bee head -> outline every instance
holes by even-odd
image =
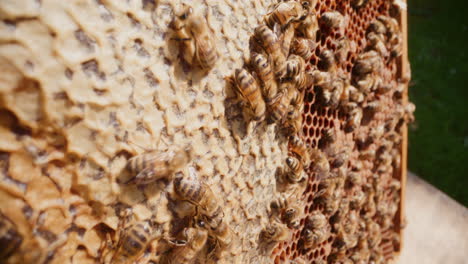
[[[297,220],[290,222],[288,225],[288,227],[294,229],[298,229],[300,226],[300,221],[298,220]]]
[[[181,13],[178,17],[180,18],[178,19],[184,20],[188,19],[191,14],[193,13],[193,11],[192,7],[189,6],[185,4],[183,4],[183,8]]]

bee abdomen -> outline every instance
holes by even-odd
[[[199,203],[205,191],[202,185],[198,182],[194,180],[183,180],[185,179],[181,177],[174,179],[174,187],[177,194],[183,198],[191,202],[195,203]]]

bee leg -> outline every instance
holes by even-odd
[[[247,135],[251,135],[254,131],[255,133],[256,128],[258,124],[257,122],[251,121],[248,123],[247,130]]]

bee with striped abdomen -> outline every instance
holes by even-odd
[[[312,48],[314,48],[313,42],[305,38],[302,38],[298,37],[293,40],[291,48],[291,53],[301,56],[305,61],[308,61],[311,57],[313,53],[312,52]]]
[[[260,245],[261,243],[263,247],[263,251],[267,254],[270,253],[273,249],[279,242],[284,241],[290,238],[290,232],[286,226],[282,224],[277,221],[272,219],[272,220],[260,233],[259,239]]]
[[[275,76],[280,76],[284,74],[284,69],[286,58],[282,51],[277,35],[269,28],[265,25],[261,25],[254,29],[254,38],[261,46],[271,58],[273,62],[273,67]]]
[[[299,227],[300,223],[301,211],[297,204],[291,204],[288,198],[284,196],[280,196],[279,198],[270,203],[271,217],[272,217],[286,224],[288,228],[295,229]]]
[[[294,135],[289,138],[289,144],[291,152],[298,158],[300,159],[303,164],[304,167],[307,168],[311,162],[311,158],[310,153],[305,143],[299,136],[295,135]]]
[[[326,217],[321,213],[316,211],[307,218],[305,227],[303,231],[302,230],[302,235],[304,243],[304,248],[312,248],[325,241],[331,234],[328,226]]]
[[[311,11],[309,11],[301,20],[297,26],[296,30],[301,36],[309,40],[314,41],[316,40],[316,36],[319,29],[319,25],[317,17],[315,13]]]
[[[223,221],[224,213],[216,197],[211,189],[206,183],[194,178],[178,177],[174,179],[174,188],[175,192],[181,199],[189,202],[196,205],[198,213],[197,214],[201,216],[203,220],[210,228],[215,229],[219,227]]]
[[[340,13],[336,11],[330,11],[322,14],[319,20],[321,26],[325,28],[325,30],[337,30],[342,29],[345,25],[345,20],[344,16]]]
[[[297,158],[293,156],[289,156],[288,158],[287,156],[285,163],[286,163],[286,167],[284,170],[283,175],[284,181],[288,183],[289,184],[294,184],[299,182],[303,180],[304,174],[304,170],[303,166],[302,161]]]
[[[201,228],[190,227],[183,230],[183,234],[184,238],[176,243],[174,248],[166,255],[162,257],[161,263],[168,264],[188,264],[192,262],[205,245],[208,237],[208,233],[205,229]]]
[[[363,116],[363,112],[361,108],[357,107],[349,112],[348,114],[348,118],[346,122],[345,128],[345,132],[350,133],[348,132],[353,132],[360,124]]]
[[[165,151],[153,151],[141,154],[129,159],[126,165],[127,170],[136,175],[126,182],[129,183],[134,183],[138,185],[143,184],[147,184],[163,178],[168,178],[172,176],[172,174],[176,172],[188,163],[191,159],[191,147],[184,148],[177,146],[175,146]]]
[[[232,83],[239,97],[247,103],[249,108],[250,114],[255,122],[262,122],[265,118],[265,114],[266,106],[264,101],[259,87],[256,81],[252,75],[248,71],[244,69],[236,69],[235,73],[234,78],[228,76],[227,80]]]
[[[186,62],[192,65],[195,64],[199,65],[203,69],[211,69],[215,64],[218,58],[218,54],[215,45],[215,41],[212,36],[214,36],[208,27],[206,19],[202,16],[194,15],[191,7],[185,5],[184,9],[181,15],[177,16],[172,25],[176,32],[176,36],[174,39],[182,42],[182,48],[183,56]]]
[[[333,51],[327,49],[327,50],[322,51],[319,56],[320,62],[319,60],[318,66],[321,71],[334,72],[336,71],[336,64],[335,55],[333,52]]]
[[[281,28],[287,25],[291,22],[300,20],[304,16],[306,11],[301,3],[294,1],[284,1],[286,2],[281,2],[276,5],[273,11],[267,14],[264,19],[266,24],[273,29],[277,23]]]
[[[278,98],[270,104],[269,105],[270,111],[269,113],[268,124],[276,123],[281,124],[286,116],[289,108],[290,102],[290,96],[289,91],[294,88],[291,83],[287,82],[289,83],[282,83],[281,85],[283,86],[282,91],[278,94]],[[288,87],[283,87],[286,86]]]
[[[292,54],[294,55],[289,56],[288,61],[287,59],[286,64],[285,75],[281,77],[290,80],[294,79],[297,77],[303,72],[305,71],[305,62],[303,58],[297,55]]]
[[[388,51],[386,46],[385,44],[385,40],[383,35],[374,33],[375,32],[369,32],[366,37],[368,44],[369,48],[378,52],[380,55],[384,57],[388,55]]]
[[[310,152],[309,156],[310,154],[311,167],[313,172],[317,173],[317,178],[320,179],[327,177],[330,172],[330,165],[327,157],[325,153],[318,149],[311,149]]]
[[[153,237],[152,228],[147,221],[143,221],[135,224],[121,231],[121,235],[118,242],[117,246],[117,250],[112,258],[111,263],[128,263],[129,260],[135,260],[142,255],[151,241],[158,237]]]
[[[272,68],[267,58],[263,55],[255,52],[252,56],[251,64],[258,77],[262,83],[262,87],[263,95],[267,104],[273,101],[276,97],[278,93],[278,85],[275,79],[274,73]]]
[[[343,63],[347,60],[348,54],[351,50],[351,43],[349,39],[345,37],[343,37],[338,40],[337,41],[337,47],[335,53],[335,58],[337,63]]]

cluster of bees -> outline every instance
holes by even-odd
[[[316,5],[315,1],[282,1],[275,5],[272,11],[265,16],[264,23],[256,28],[250,43],[251,57],[244,67],[236,70],[234,76],[228,79],[241,99],[252,122],[259,123],[266,119],[268,124],[276,123],[287,135],[290,153],[276,180],[282,195],[270,204],[270,222],[260,233],[260,240],[268,253],[280,242],[290,239],[290,230],[299,228],[300,220],[303,216],[293,197],[304,190],[304,169],[309,169],[320,182],[319,191],[315,196],[314,203],[323,206],[323,212],[317,211],[307,216],[301,237],[303,251],[315,247],[329,239],[333,233],[336,237],[329,259],[332,263],[363,262],[372,261],[379,263],[384,262],[383,253],[378,246],[382,240],[381,233],[391,227],[399,202],[399,181],[390,178],[394,168],[399,168],[401,159],[398,147],[401,142],[402,124],[414,121],[414,104],[402,102],[402,94],[407,80],[401,79],[397,89],[382,78],[385,64],[402,55],[402,40],[397,19],[380,15],[370,25],[366,33],[367,46],[355,61],[350,79],[339,66],[348,59],[348,54],[356,49],[355,44],[345,36],[335,40],[336,50],[322,50],[319,55],[319,62],[316,69],[306,69],[306,64],[310,59],[315,46],[316,34],[326,34],[330,32],[343,32],[346,22],[344,16],[336,11],[325,12],[318,18],[310,7]],[[338,148],[335,128],[323,129],[317,149],[309,149],[302,138],[302,119],[304,91],[311,86],[315,87],[317,106],[340,110],[345,115],[344,128],[345,133],[353,133],[361,126],[368,124],[373,117],[384,108],[380,99],[392,90],[397,111],[389,116],[385,122],[370,130],[370,134],[357,135],[355,140],[360,155],[349,171],[347,165],[352,148],[348,146]],[[373,162],[374,166],[372,180],[362,177],[365,161]],[[353,1],[354,8],[361,8],[368,1]],[[390,191],[384,195],[385,186],[390,186]],[[345,192],[353,194],[345,198]],[[376,142],[384,142],[376,147]]]
[[[178,146],[174,146],[164,151],[155,151],[143,153],[128,160],[126,169],[133,175],[125,184],[145,185],[163,179],[173,181],[174,197],[179,203],[175,209],[179,218],[189,217],[188,224],[179,232],[173,236],[169,236],[163,232],[162,227],[151,220],[133,222],[131,226],[125,227],[125,222],[131,212],[130,208],[121,216],[122,224],[118,229],[118,238],[115,243],[111,241],[104,245],[104,250],[110,253],[102,253],[102,262],[106,264],[106,257],[110,256],[110,263],[127,263],[140,257],[147,248],[151,241],[157,239],[161,240],[170,247],[162,253],[160,263],[192,263],[195,258],[199,258],[200,252],[206,247],[204,263],[215,263],[229,247],[232,239],[232,232],[228,224],[223,220],[224,212],[209,185],[198,179],[193,167],[186,167],[191,160],[191,147],[184,148]],[[179,172],[189,170],[188,176]]]

